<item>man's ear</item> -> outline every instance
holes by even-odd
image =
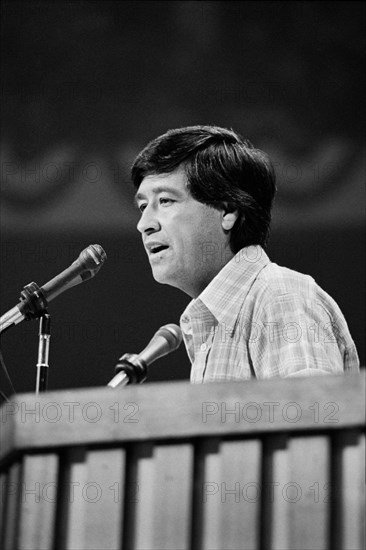
[[[232,229],[235,223],[238,218],[239,214],[237,209],[235,209],[235,206],[227,203],[223,203],[222,218],[222,226],[225,231],[228,231]]]

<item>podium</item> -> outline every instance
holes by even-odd
[[[365,375],[353,375],[195,385],[184,382],[154,383],[114,390],[103,388],[20,395],[3,405],[1,411],[1,544],[5,550],[41,549],[208,550],[286,550],[346,550],[363,548],[364,527]]]

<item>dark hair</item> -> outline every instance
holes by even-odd
[[[134,161],[131,172],[133,184],[137,189],[147,175],[170,173],[183,164],[187,178],[187,186],[191,194],[197,201],[213,207],[220,207],[225,201],[233,210],[238,209],[239,216],[231,232],[230,239],[231,250],[235,253],[244,247],[254,244],[266,245],[269,234],[272,204],[276,189],[275,182],[275,175],[271,162],[266,154],[253,146],[249,140],[244,140],[234,131],[214,126],[192,126],[171,130],[151,141],[139,154]]]

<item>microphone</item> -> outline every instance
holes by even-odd
[[[0,317],[0,333],[11,325],[15,325],[23,320],[40,317],[45,312],[49,302],[63,292],[95,276],[107,258],[106,253],[100,245],[90,245],[80,253],[79,257],[65,270],[39,288],[37,284],[33,282],[25,286],[21,293],[20,299],[20,303]]]
[[[139,355],[126,353],[119,359],[115,369],[117,373],[108,384],[108,387],[115,388],[122,385],[141,383],[146,379],[147,371],[147,367],[156,360],[176,350],[180,345],[182,341],[182,333],[180,327],[175,324],[168,324],[159,328],[149,343]]]

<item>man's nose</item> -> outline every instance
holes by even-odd
[[[158,218],[151,207],[150,209],[148,205],[144,210],[138,223],[137,226],[138,231],[142,234],[145,233],[151,233],[160,230],[160,224]]]

